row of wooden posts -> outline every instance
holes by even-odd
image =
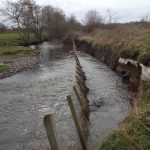
[[[81,144],[83,150],[87,150],[85,139],[86,139],[87,130],[87,126],[89,118],[89,102],[87,96],[87,94],[89,90],[86,84],[86,76],[84,71],[83,70],[78,57],[76,49],[75,41],[73,39],[73,54],[75,59],[76,65],[76,71],[75,75],[76,81],[75,86],[73,86],[74,91],[79,102],[81,110],[81,120],[78,119],[76,111],[72,100],[71,96],[68,96],[67,99],[71,112],[79,137]],[[44,122],[45,127],[49,143],[50,144],[51,150],[64,150],[59,140],[58,139],[57,133],[55,127],[55,126],[52,115],[46,115],[43,120]]]

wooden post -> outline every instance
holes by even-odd
[[[76,65],[76,68],[80,73],[85,75],[85,74],[82,69],[82,68],[79,67],[81,66]]]
[[[85,80],[86,80],[86,76],[83,74],[82,74],[77,70],[76,69],[76,74],[80,76]]]
[[[89,105],[88,104],[89,102],[86,95],[82,94],[84,95],[80,95],[76,87],[74,86],[73,88],[75,92],[76,95],[81,107],[82,111],[82,112],[87,120],[89,120]]]
[[[81,100],[80,95],[77,90],[75,86],[73,86],[74,91],[80,104],[81,108],[85,107],[83,105],[82,98]]]
[[[80,76],[77,74],[76,74],[75,78],[79,81],[81,82],[86,86],[85,80]]]
[[[85,91],[88,92],[89,90],[85,84],[79,77],[75,76],[80,85],[81,85],[81,87],[83,87],[83,88]],[[82,83],[80,84],[80,83]],[[82,84],[82,85],[81,85]]]
[[[49,143],[51,147],[51,150],[62,150],[60,147],[57,137],[54,124],[52,115],[46,115],[43,120],[47,135]]]
[[[79,123],[75,109],[72,101],[71,96],[67,96],[67,100],[72,114],[72,116],[74,120],[75,125],[77,129],[77,130],[80,140],[83,150],[87,150],[86,144],[84,138],[84,136],[82,132],[81,127]]]

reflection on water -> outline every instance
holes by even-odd
[[[23,72],[6,79],[0,80],[0,150],[20,150],[24,149],[29,150],[35,149],[36,150],[43,150],[50,149],[43,123],[43,119],[44,115],[52,113],[54,114],[59,137],[62,142],[64,147],[68,147],[68,149],[78,150],[81,149],[78,138],[66,99],[66,95],[72,95],[77,110],[79,109],[79,105],[75,97],[72,87],[74,84],[75,80],[74,76],[75,68],[74,60],[70,54],[62,50],[61,45],[56,44],[44,43],[39,46],[40,52],[40,63],[39,67],[29,70]],[[118,121],[120,121],[124,118],[128,111],[129,105],[128,99],[130,98],[130,94],[126,86],[121,82],[121,78],[97,60],[82,52],[79,57],[87,76],[88,87],[90,87],[89,100],[93,101],[103,97],[104,101],[104,106],[91,113],[90,117],[89,130],[88,145],[91,150],[95,149],[95,146],[101,142],[113,129],[117,127]]]

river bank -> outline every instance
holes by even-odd
[[[148,44],[149,39],[145,31],[139,35],[136,31],[136,35],[134,37],[132,32],[132,41],[129,33],[128,37],[126,38],[127,35],[119,40],[118,38],[117,46],[115,42],[117,39],[113,37],[112,32],[109,28],[107,31],[102,31],[104,36],[98,36],[94,37],[95,35],[101,33],[94,33],[90,35],[83,35],[75,40],[78,46],[78,49],[84,51],[89,54],[108,65],[112,69],[120,73],[123,78],[130,81],[131,89],[134,94],[133,98],[131,100],[132,109],[129,114],[124,121],[119,124],[119,128],[105,140],[99,149],[101,150],[118,149],[145,149],[149,149],[150,147],[148,140],[150,138],[148,133],[149,133],[150,122],[149,118],[150,102],[149,104],[150,96],[150,84],[149,80],[150,76],[149,72],[150,70],[150,60],[148,46],[149,48],[149,42]],[[119,43],[121,40],[126,41],[128,46],[127,50],[125,44]],[[114,36],[118,36],[119,32]],[[134,47],[133,44],[137,44]],[[139,36],[137,39],[137,35]],[[140,48],[144,48],[141,50]],[[104,34],[107,33],[107,35]],[[111,33],[111,38],[110,36]]]
[[[34,37],[32,33],[30,36],[31,36],[29,41],[21,40],[20,35],[18,32],[8,32],[0,34],[0,79],[1,79],[12,76],[13,75],[24,70],[34,68],[36,64],[37,65],[39,60],[38,55],[39,55],[38,50],[34,49],[31,48],[30,45],[36,45],[48,40],[46,37],[40,40]]]
[[[30,47],[18,46],[8,46],[6,47],[0,47],[0,60],[1,68],[5,68],[6,69],[1,69],[0,74],[0,79],[1,79],[12,76],[13,75],[24,70],[33,68],[34,67],[38,64],[38,51],[36,49],[28,48]]]

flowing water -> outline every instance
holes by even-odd
[[[66,95],[72,95],[77,112],[80,108],[72,88],[75,82],[75,63],[74,59],[70,53],[63,50],[61,44],[52,44],[46,42],[38,46],[40,53],[40,64],[36,68],[28,70],[5,79],[0,80],[0,150],[45,150],[50,148],[43,123],[43,116],[49,114],[53,114],[59,138],[64,148],[64,149],[81,150],[80,143],[70,112],[66,99]],[[126,84],[122,83],[121,78],[104,64],[87,54],[80,52],[79,57],[80,60],[87,77],[87,83],[90,90],[88,97],[91,103],[103,98],[104,106],[95,109],[90,114],[90,119],[88,127],[89,130],[87,144],[89,150],[94,150],[102,141],[109,134],[118,126],[118,122],[122,121],[127,114],[130,108],[129,101],[131,94],[128,89]]]

